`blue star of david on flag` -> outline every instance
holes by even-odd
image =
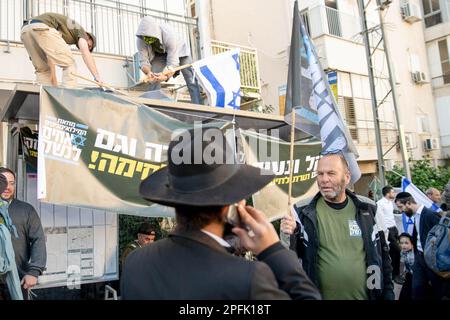
[[[209,105],[214,106],[228,108],[239,109],[241,100],[240,95],[241,82],[240,75],[239,50],[237,48],[197,61],[192,64],[194,71],[199,82],[207,94]]]

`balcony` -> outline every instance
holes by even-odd
[[[131,3],[150,4],[147,0],[112,1],[108,0],[28,0],[21,1],[12,0],[0,0],[0,56],[3,68],[0,72],[1,88],[10,88],[15,82],[33,82],[34,78],[33,70],[26,51],[20,41],[20,31],[24,20],[46,12],[57,12],[68,16],[81,24],[87,31],[91,31],[97,38],[97,45],[94,51],[97,66],[104,80],[110,85],[121,88],[127,88],[133,85],[138,81],[139,67],[133,56],[136,52],[135,33],[141,18],[148,15],[154,17],[156,20],[170,24],[179,35],[190,45],[194,60],[198,57],[198,42],[194,34],[197,27],[197,20],[180,14],[152,9]],[[78,51],[74,51],[74,55],[80,74],[89,74]],[[184,12],[184,2],[176,1],[183,5],[175,11],[173,7],[175,2],[171,2],[171,11],[176,12]],[[88,84],[80,80],[80,84]]]
[[[312,39],[314,39],[326,35],[332,36],[356,42],[363,44],[363,39],[361,33],[361,24],[360,17],[346,13],[340,11],[326,6],[317,6],[301,11],[301,15],[304,20],[306,28]],[[377,25],[377,22],[368,21],[368,27],[371,28]]]
[[[316,6],[301,11],[301,15],[305,23],[305,26],[316,47],[324,69],[334,69],[359,74],[367,74],[367,65],[365,49],[361,32],[361,24],[359,15],[350,14],[325,6]],[[377,26],[379,22],[368,21],[368,29],[374,32],[369,32],[369,39],[372,47],[378,44],[381,38],[381,32]],[[381,50],[376,50],[375,55],[377,59],[382,59]],[[378,48],[382,49],[382,42]]]
[[[439,88],[445,86],[449,86],[450,84],[450,73],[447,74],[438,76],[432,78],[431,81],[433,87],[435,88]]]
[[[136,52],[135,35],[140,19],[148,15],[159,21],[169,23],[184,40],[194,48],[193,53],[196,58],[196,42],[193,33],[197,25],[196,19],[177,14],[151,9],[141,6],[128,4],[132,1],[122,1],[100,0],[91,1],[85,0],[27,0],[23,1],[11,0],[1,0],[0,5],[0,41],[13,42],[20,42],[20,30],[24,19],[47,12],[54,12],[66,15],[78,22],[88,31],[96,35],[98,43],[95,52],[112,55],[131,56]]]
[[[215,54],[221,53],[230,50],[234,48],[239,48],[240,50],[239,56],[240,66],[241,86],[241,90],[245,98],[250,98],[259,99],[261,91],[260,82],[257,49],[238,45],[214,40],[211,41],[212,53]]]

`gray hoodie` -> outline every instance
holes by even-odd
[[[186,44],[175,32],[170,25],[156,21],[157,20],[149,16],[147,16],[142,19],[136,32],[137,40],[137,46],[139,53],[140,67],[147,66],[151,68],[151,63],[155,56],[155,53],[151,46],[150,46],[143,41],[143,36],[155,37],[159,40],[165,53],[167,53],[167,66],[175,67],[179,65],[179,58],[189,56],[190,54],[189,50]]]

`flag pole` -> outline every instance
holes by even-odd
[[[295,128],[295,115],[296,113],[294,108],[291,113],[292,115],[292,119],[290,139],[290,174],[289,179],[288,200],[288,214],[291,214],[292,198],[292,187],[293,169],[294,165],[293,164],[294,144]]]
[[[291,115],[291,127],[290,150],[290,162],[289,168],[290,166],[289,182],[288,197],[288,201],[287,216],[289,216],[293,218],[293,215],[291,211],[292,203],[292,189],[293,167],[294,167],[293,163],[294,147],[295,125],[295,113],[296,113],[294,108],[292,108]],[[287,234],[281,231],[281,227],[280,230],[280,239],[283,244],[288,248],[290,247],[290,235]]]
[[[186,65],[179,66],[172,69],[173,73],[174,72],[180,71],[187,68],[192,67],[192,64],[184,64]],[[147,83],[152,81],[147,77],[141,81],[135,84],[138,85],[143,83]],[[167,76],[167,74],[170,72],[166,71],[164,71],[161,73]]]

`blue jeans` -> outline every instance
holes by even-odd
[[[200,89],[194,77],[193,69],[191,67],[181,70],[189,92],[191,98],[191,102],[195,104],[203,104],[200,93]],[[151,62],[151,70],[155,73],[162,72],[166,66],[167,62],[167,54],[156,54],[154,58]],[[190,56],[180,57],[180,65],[183,65],[192,63],[192,60]],[[149,86],[149,91],[158,90],[161,88],[160,83],[154,83]]]

